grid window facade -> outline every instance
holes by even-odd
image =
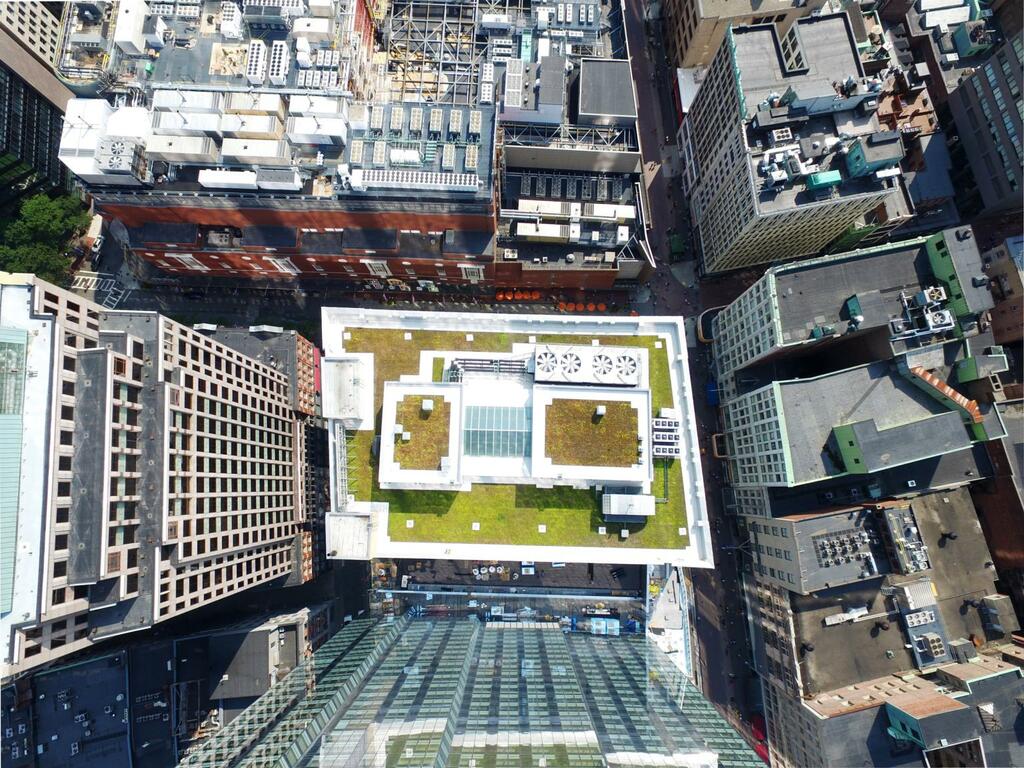
[[[595,767],[607,764],[607,757],[625,752],[645,755],[652,764],[684,755],[716,753],[722,765],[751,768],[761,764],[755,754],[669,659],[641,636],[601,637],[563,632],[556,624],[403,617],[386,627],[364,618],[350,623],[302,665],[181,764],[189,768],[237,763],[271,764],[284,755],[299,763],[314,749],[323,764],[339,765],[361,760],[398,765],[507,766],[547,764]]]
[[[774,384],[762,389],[734,398],[725,405],[725,420],[729,459],[733,482],[738,486],[762,485],[771,486],[787,486],[788,472],[781,419],[781,404],[778,385]]]
[[[148,313],[104,313],[99,306],[39,281],[31,287],[34,312],[52,318],[57,345],[52,358],[52,495],[46,523],[48,540],[41,615],[36,625],[17,631],[14,656],[9,660],[10,671],[19,671],[87,647],[96,638],[89,626],[90,585],[100,579],[117,578],[114,599],[152,608],[126,619],[125,628],[140,628],[202,606],[243,589],[287,576],[294,570],[301,517],[296,440],[297,423],[289,379],[275,368],[239,353],[187,327]],[[77,462],[99,450],[104,457],[98,478],[71,471]],[[69,558],[83,541],[96,550],[96,573]],[[77,514],[97,515],[98,536],[86,540],[75,522]],[[80,430],[80,418],[98,413],[104,430]],[[78,492],[88,482],[91,495],[105,506],[80,501]]]

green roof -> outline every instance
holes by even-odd
[[[383,384],[420,371],[420,354],[424,351],[511,352],[514,343],[530,343],[529,335],[475,331],[469,341],[465,333],[449,331],[414,331],[346,326],[345,352],[374,354],[376,429],[349,433],[347,446],[349,491],[360,501],[386,502],[389,506],[388,529],[390,540],[449,543],[524,544],[548,546],[610,546],[657,549],[676,549],[688,546],[690,536],[678,533],[680,528],[687,529],[682,472],[677,460],[655,460],[654,494],[658,500],[656,514],[641,524],[605,524],[601,512],[601,495],[597,490],[565,487],[541,488],[532,485],[476,483],[469,492],[380,488],[373,442],[380,429]],[[658,336],[536,334],[536,344],[590,343],[596,339],[600,344],[643,348],[648,351],[652,410],[678,407],[672,388],[666,344]],[[621,529],[629,529],[628,539],[621,538]],[[435,366],[432,378],[438,378]]]

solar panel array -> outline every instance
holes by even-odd
[[[512,457],[527,457],[531,455],[532,428],[532,409],[527,407],[484,406],[466,406],[463,434],[463,453],[468,456],[477,456],[503,458]]]

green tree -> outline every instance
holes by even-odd
[[[78,199],[68,196],[51,198],[43,193],[30,198],[22,204],[18,217],[7,226],[4,235],[4,242],[11,246],[20,246],[36,243],[60,248],[76,230],[81,230],[88,226],[90,217]]]
[[[64,282],[73,259],[64,256],[62,251],[40,243],[31,243],[27,245],[17,246],[0,245],[0,271],[32,273],[49,282],[57,284]]]
[[[31,272],[48,281],[58,283],[63,282],[73,259],[64,256],[68,239],[88,226],[90,217],[79,199],[67,195],[53,198],[41,193],[24,201],[17,217],[5,227],[0,245],[0,269],[11,272]]]

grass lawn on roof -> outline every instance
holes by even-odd
[[[402,469],[415,470],[435,470],[439,468],[441,459],[448,455],[451,411],[451,404],[438,396],[405,396],[396,406],[396,423],[402,425],[403,431],[411,433],[409,442],[402,440],[400,435],[395,435],[394,459]],[[427,412],[423,411],[422,405],[424,400],[432,400],[434,410]]]
[[[374,436],[369,430],[348,434],[349,490],[357,499],[389,503],[388,534],[393,541],[405,541],[565,546],[615,546],[658,549],[676,549],[688,545],[688,536],[679,536],[678,528],[686,526],[681,473],[675,459],[656,471],[653,492],[659,499],[655,515],[644,523],[627,525],[604,522],[598,494],[592,489],[579,490],[565,487],[542,489],[527,485],[476,484],[470,492],[381,489],[378,484],[376,466],[370,451]],[[623,527],[630,531],[630,537],[622,541],[619,532]],[[472,531],[473,522],[480,522],[480,531]],[[413,529],[405,526],[408,519],[415,521]],[[541,534],[537,527],[543,523],[547,532]],[[607,527],[604,535],[598,532],[599,525]]]
[[[449,331],[431,331],[365,328],[349,326],[344,329],[352,335],[344,344],[347,352],[374,353],[375,401],[379,410],[384,381],[398,381],[401,375],[419,372],[419,353],[425,350],[448,351],[511,352],[513,343],[528,343],[529,335],[491,332],[474,332],[474,341],[467,341],[465,333]],[[663,340],[657,336],[542,334],[536,334],[537,343],[590,345],[592,339],[596,339],[603,345],[648,349],[652,408],[656,414],[661,408],[674,407],[676,403],[669,374],[669,361]],[[412,337],[408,340],[404,339],[406,332]]]
[[[469,493],[414,490],[387,490],[379,488],[376,460],[372,453],[373,431],[350,432],[348,447],[349,490],[357,499],[389,503],[388,532],[393,541],[408,541],[563,546],[619,546],[635,548],[674,549],[688,546],[689,536],[679,536],[679,529],[687,526],[681,473],[676,461],[656,462],[653,493],[659,500],[653,519],[638,525],[604,524],[597,492],[567,488],[541,489],[531,486],[476,484]],[[409,331],[348,326],[347,352],[373,353],[378,432],[384,383],[418,371],[421,350],[511,352],[513,343],[530,341],[528,335],[474,331],[472,341],[467,341],[465,333],[449,331]],[[653,410],[675,406],[666,349],[658,336],[536,334],[537,343],[589,344],[593,338],[603,344],[648,349]],[[631,534],[623,541],[618,532],[625,527]],[[472,522],[480,522],[480,531],[472,531]],[[546,534],[538,533],[541,523],[547,527]],[[413,529],[405,526],[408,519],[415,521]],[[598,533],[598,526],[606,526],[606,534]]]
[[[638,413],[629,402],[613,401],[603,403],[599,400],[558,399],[546,406],[545,429],[545,454],[556,465],[572,465],[602,467],[629,467],[637,463]],[[596,416],[597,405],[605,405],[605,416]]]

